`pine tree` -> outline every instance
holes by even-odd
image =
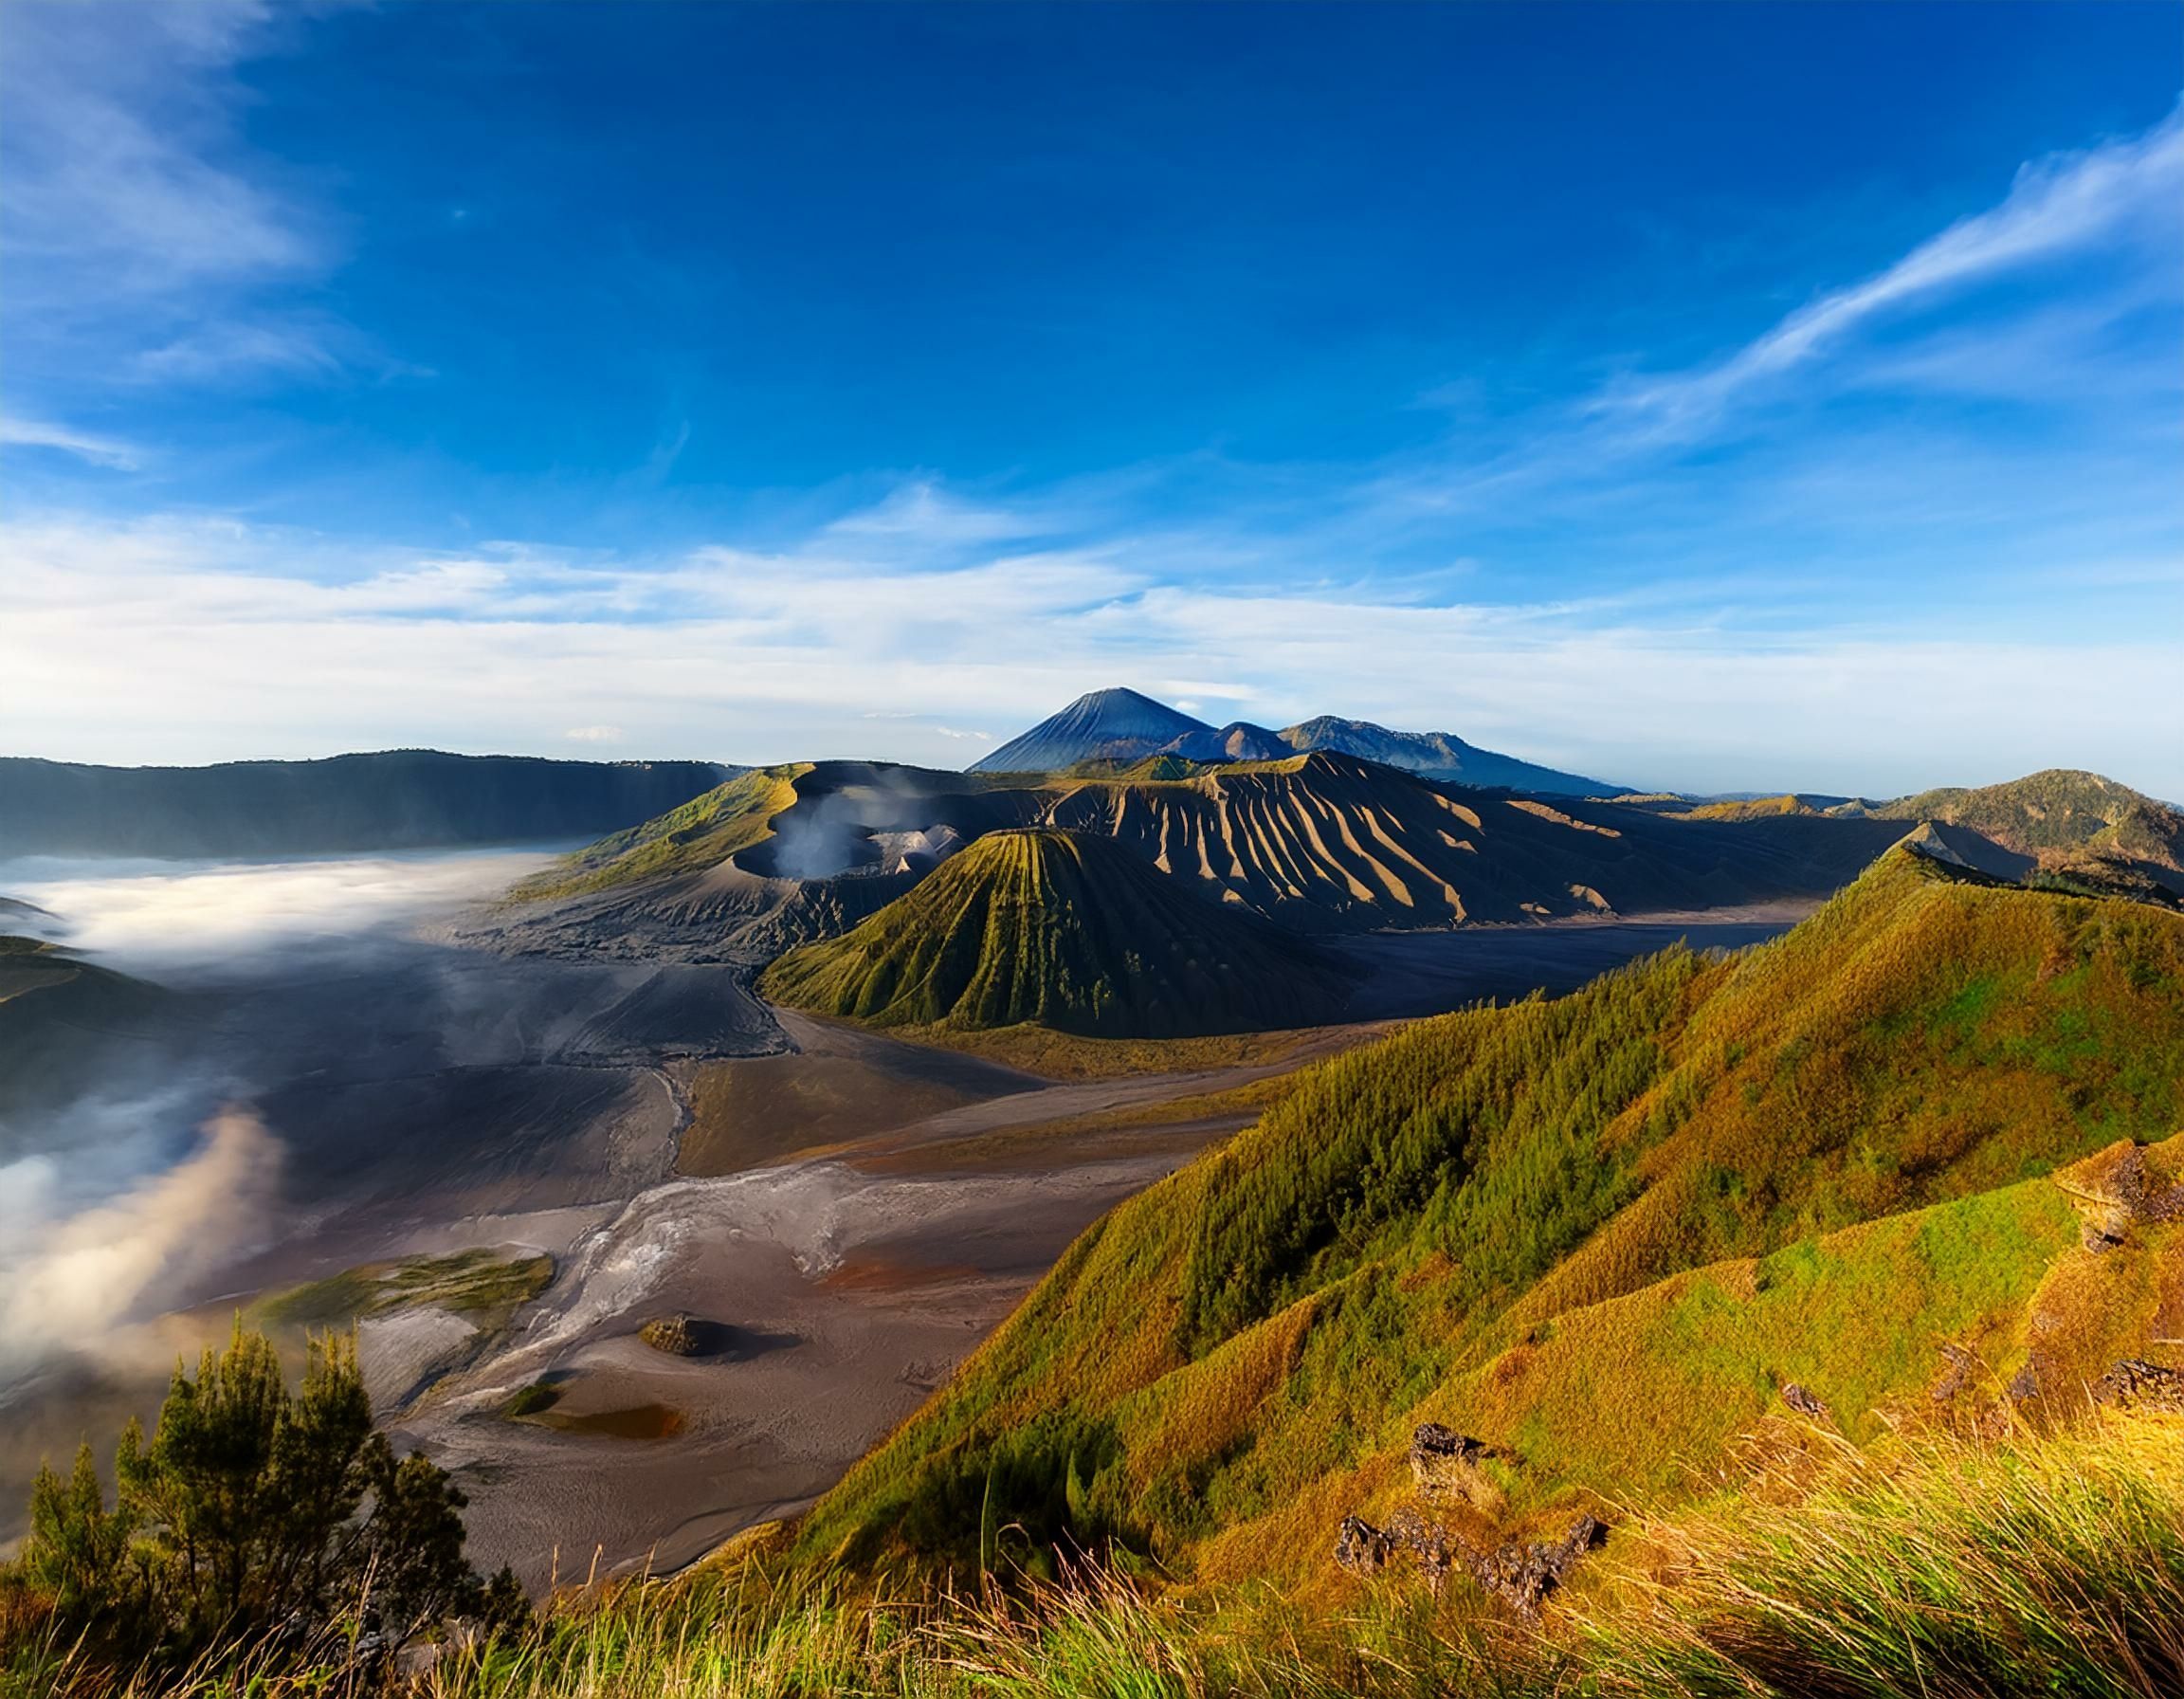
[[[117,1447],[117,1502],[110,1511],[87,1443],[66,1480],[44,1469],[32,1489],[31,1528],[11,1580],[46,1599],[61,1633],[124,1663],[154,1654],[184,1658],[219,1645],[261,1646],[276,1632],[300,1647],[346,1612],[376,1627],[382,1644],[397,1644],[432,1623],[472,1615],[498,1628],[516,1625],[529,1611],[507,1569],[484,1585],[464,1557],[463,1494],[444,1471],[418,1453],[400,1458],[373,1426],[353,1336],[308,1340],[301,1387],[289,1390],[274,1345],[238,1321],[226,1347],[206,1350],[193,1379],[179,1362],[149,1443],[133,1420]]]

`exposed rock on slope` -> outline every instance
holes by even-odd
[[[1346,972],[1312,946],[1235,910],[1225,911],[1105,839],[1051,831],[1004,831],[985,836],[910,892],[840,939],[804,946],[773,964],[760,983],[767,996],[790,1005],[887,1026],[934,1024],[976,1029],[1033,1022],[1074,1033],[1111,1036],[1164,1036],[1301,1026],[1332,1019],[1350,987]]]
[[[1114,837],[1165,872],[1300,929],[1323,931],[1446,926],[1476,922],[1520,923],[1572,915],[1703,907],[1832,889],[1898,835],[1887,824],[1782,818],[1729,826],[1684,823],[1606,804],[1549,805],[1533,797],[1446,789],[1409,773],[1346,757],[1317,753],[1281,762],[1220,768],[1177,780],[1095,779],[1065,786],[1041,815],[1047,826]]]

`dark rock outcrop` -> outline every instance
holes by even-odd
[[[2123,1244],[2133,1227],[2184,1220],[2184,1179],[2165,1184],[2148,1174],[2145,1148],[2121,1142],[2055,1174],[2053,1181],[2070,1197],[2083,1219],[2082,1244],[2088,1251],[2101,1252]]]
[[[2093,1387],[2093,1397],[2098,1403],[2120,1409],[2184,1413],[2184,1371],[2138,1359],[2126,1359],[2116,1363]]]
[[[646,1322],[639,1331],[640,1340],[652,1348],[670,1355],[688,1357],[700,1355],[703,1347],[700,1340],[700,1325],[687,1313],[678,1313],[672,1316],[658,1318]]]
[[[1390,1555],[1392,1543],[1388,1533],[1356,1515],[1347,1515],[1339,1525],[1334,1555],[1337,1564],[1348,1572],[1362,1575],[1377,1573],[1385,1564]]]
[[[1359,1576],[1378,1573],[1397,1550],[1410,1554],[1429,1591],[1438,1597],[1450,1572],[1460,1571],[1527,1622],[1538,1622],[1541,1600],[1559,1585],[1579,1558],[1601,1541],[1606,1527],[1591,1514],[1580,1515],[1558,1542],[1510,1540],[1489,1548],[1448,1527],[1429,1522],[1413,1509],[1404,1509],[1381,1528],[1354,1514],[1343,1518],[1334,1556],[1340,1566]]]
[[[1414,1432],[1409,1456],[1414,1484],[1429,1498],[1464,1501],[1490,1515],[1499,1511],[1505,1500],[1499,1487],[1482,1471],[1480,1465],[1488,1457],[1502,1455],[1496,1449],[1436,1422],[1421,1424]]]

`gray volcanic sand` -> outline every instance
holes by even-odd
[[[1354,1021],[1407,1017],[1457,1009],[1481,998],[1514,999],[1538,988],[1555,996],[1574,990],[1604,972],[1683,941],[1696,950],[1741,948],[1782,934],[1821,906],[1820,900],[1800,899],[1726,909],[1656,914],[1625,919],[1567,919],[1541,924],[1466,928],[1444,932],[1380,933],[1326,941],[1365,967],[1370,977],[1345,1011]]]
[[[807,1506],[921,1400],[1005,1315],[1084,1225],[1177,1163],[1174,1155],[1026,1175],[876,1178],[833,1161],[799,1163],[725,1178],[679,1180],[646,1193],[577,1250],[570,1272],[491,1360],[444,1383],[400,1425],[464,1484],[474,1552],[486,1562],[511,1562],[528,1584],[648,1567],[657,1572],[693,1561],[737,1529]],[[560,1386],[556,1420],[665,1406],[680,1417],[680,1432],[651,1439],[557,1430],[498,1414],[518,1389],[539,1379]],[[726,1348],[703,1359],[670,1358],[634,1337],[645,1319],[682,1310],[715,1325]]]

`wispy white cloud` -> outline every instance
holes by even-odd
[[[413,373],[340,318],[306,301],[342,257],[340,228],[308,191],[244,141],[239,117],[247,98],[236,72],[246,61],[281,48],[329,7],[279,8],[264,0],[192,0],[130,8],[26,0],[8,9],[6,50],[0,57],[0,221],[7,246],[9,313],[37,335],[17,334],[9,386],[47,414],[71,414],[86,395],[155,385],[198,385],[245,377],[321,381],[352,371],[374,378]]]
[[[2114,238],[2142,235],[2152,225],[2172,249],[2184,217],[2184,107],[2148,133],[2027,165],[2001,204],[1953,225],[1872,278],[1828,293],[1796,311],[1726,358],[1698,371],[1618,382],[1593,399],[1593,409],[1668,435],[1705,427],[1741,394],[1833,353],[1872,321]]]
[[[0,413],[0,444],[56,449],[98,466],[122,470],[135,470],[139,464],[138,450],[121,440],[59,425]]]
[[[594,744],[610,744],[623,742],[626,734],[620,725],[595,724],[571,728],[564,733],[564,737],[571,741]]]
[[[196,330],[142,353],[136,364],[142,375],[154,380],[204,380],[239,373],[271,373],[304,378],[327,378],[340,375],[344,362],[333,352],[327,328],[320,323],[264,320],[218,324]]]
[[[307,752],[412,741],[540,752],[613,727],[636,753],[750,759],[863,754],[947,762],[972,733],[1009,732],[1080,690],[1116,682],[1281,723],[1320,710],[1454,730],[1482,743],[1627,782],[1894,791],[2059,764],[2099,765],[2153,791],[2184,792],[2173,727],[2158,711],[2184,659],[2177,632],[2133,629],[2100,641],[1902,635],[1839,624],[1767,632],[1666,608],[1420,606],[1338,587],[1293,593],[1121,581],[1101,572],[964,570],[864,584],[845,573],[817,580],[801,557],[737,555],[732,591],[661,604],[653,582],[704,584],[719,564],[503,557],[492,563],[362,557],[333,548],[319,580],[264,575],[267,559],[296,560],[311,542],[295,535],[52,524],[0,535],[13,571],[0,586],[0,725],[30,727],[33,703],[69,702],[69,734],[21,752],[126,759]],[[933,618],[905,584],[945,586],[946,617]],[[2026,679],[2098,678],[2099,689],[2032,692]],[[645,615],[599,612],[602,584]]]
[[[9,229],[13,287],[47,307],[93,304],[68,299],[77,282],[97,270],[101,302],[169,294],[205,282],[305,270],[325,262],[328,241],[300,205],[221,157],[233,150],[231,67],[262,44],[276,19],[262,0],[192,0],[192,4],[136,8],[122,28],[110,9],[92,6],[29,4],[9,8],[9,51],[0,57],[0,94],[9,109],[0,210]]]
[[[921,477],[903,482],[876,503],[846,515],[826,527],[826,537],[851,547],[880,545],[894,553],[924,554],[1024,539],[1051,530],[1051,524],[1022,507],[974,503],[952,494],[932,478]]]

